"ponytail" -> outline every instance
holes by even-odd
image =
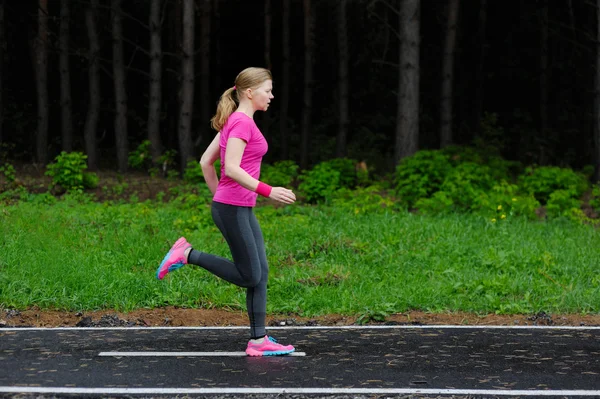
[[[211,124],[212,128],[219,132],[221,131],[224,125],[231,114],[236,110],[237,106],[236,99],[237,101],[237,93],[234,98],[234,89],[233,87],[226,90],[222,95],[219,100],[216,113],[211,119]]]
[[[237,108],[239,101],[239,93],[251,88],[255,88],[267,80],[272,80],[272,76],[270,71],[263,68],[249,67],[240,72],[236,78],[234,84],[234,86],[226,90],[222,95],[219,100],[216,113],[211,120],[211,124],[212,128],[219,132],[220,132],[230,116]]]

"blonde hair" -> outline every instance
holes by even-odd
[[[272,75],[269,69],[253,67],[249,67],[240,72],[235,79],[234,87],[227,89],[221,96],[218,103],[216,113],[211,119],[211,127],[217,131],[221,131],[221,130],[229,117],[237,108],[239,101],[238,93],[249,89],[254,89],[258,87],[267,80],[272,80]]]

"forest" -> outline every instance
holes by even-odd
[[[598,178],[600,159],[600,25],[600,0],[72,0],[0,1],[0,161],[48,165],[61,151],[85,153],[89,170],[110,169],[123,173],[131,169],[130,154],[146,144],[153,164],[169,162],[182,171],[187,162],[198,158],[215,134],[209,123],[221,93],[232,85],[238,72],[249,66],[261,66],[272,70],[275,98],[269,111],[255,117],[270,146],[266,162],[293,160],[304,170],[322,161],[345,157],[364,163],[381,174],[392,171],[401,160],[425,149],[439,149],[454,145],[491,147],[503,157],[529,165],[553,165],[578,169],[592,166]]]

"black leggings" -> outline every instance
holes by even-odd
[[[214,202],[211,207],[213,220],[223,235],[229,246],[233,258],[233,262],[227,259],[195,250],[190,251],[188,258],[188,263],[200,266],[219,277],[238,286],[247,288],[246,301],[250,324],[252,338],[265,336],[266,298],[268,274],[268,266],[263,237],[260,227],[251,207],[243,207]]]

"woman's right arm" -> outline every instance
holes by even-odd
[[[212,194],[214,195],[216,191],[218,184],[218,180],[214,164],[220,156],[220,149],[219,145],[220,137],[220,132],[219,132],[207,148],[203,154],[201,158],[200,163],[202,170],[204,178]]]

